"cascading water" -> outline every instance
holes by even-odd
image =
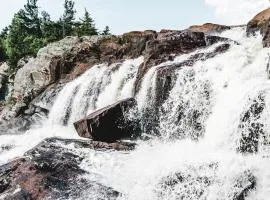
[[[138,58],[133,60],[127,60],[122,63],[114,64],[109,66],[105,64],[95,66],[90,69],[80,77],[66,85],[59,94],[50,111],[48,120],[44,122],[41,128],[32,129],[21,135],[6,135],[0,136],[0,145],[5,149],[12,149],[9,151],[0,152],[0,165],[15,157],[22,156],[24,152],[32,148],[44,139],[48,137],[78,138],[77,134],[73,126],[73,122],[82,118],[91,112],[118,100],[131,97],[133,94],[133,87],[137,71],[139,66],[143,61],[143,57]]]
[[[240,44],[232,43],[230,49],[226,52],[209,59],[196,61],[192,67],[184,66],[175,70],[173,84],[167,97],[160,105],[155,114],[157,121],[154,125],[158,134],[148,140],[137,140],[136,150],[129,152],[101,151],[71,149],[84,157],[81,167],[90,173],[84,177],[113,188],[122,194],[118,199],[134,199],[147,200],[151,199],[218,200],[251,199],[256,200],[267,200],[270,195],[269,145],[270,111],[270,81],[267,77],[266,68],[269,49],[263,48],[260,36],[252,38],[246,38],[244,29],[236,28],[222,33],[222,36],[231,38]],[[54,136],[69,137],[76,137],[76,133],[71,126],[73,122],[102,107],[133,95],[133,88],[136,75],[139,66],[143,61],[143,57],[110,66],[104,65],[96,65],[80,77],[66,85],[59,94],[50,111],[49,119],[41,129],[28,131],[24,136],[0,136],[0,145],[12,145],[11,151],[1,153],[0,163],[4,163],[8,160],[20,155],[46,137]],[[155,97],[159,95],[156,89],[156,83],[159,69],[167,65],[180,63],[197,53],[205,53],[210,52],[220,44],[216,44],[206,49],[201,49],[195,52],[179,56],[172,61],[158,65],[149,70],[142,81],[140,90],[136,96],[138,107],[134,112],[139,112],[133,116],[142,117],[154,103]],[[98,199],[90,189],[81,194],[81,199]],[[259,132],[259,136],[251,139],[253,132]]]
[[[137,71],[139,66],[143,61],[143,57],[133,60],[128,60],[122,63],[115,64],[108,66],[104,64],[95,66],[89,70],[79,78],[72,82],[67,84],[64,88],[60,93],[50,112],[49,119],[50,124],[73,124],[73,122],[79,120],[94,111],[105,106],[109,105],[114,102],[118,100],[128,98],[133,96],[133,87]]]

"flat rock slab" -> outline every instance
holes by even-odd
[[[116,102],[116,103],[103,108],[89,115],[85,118],[79,121],[74,123],[74,126],[80,136],[85,138],[89,138],[96,141],[113,142],[118,140],[132,137],[135,133],[136,127],[136,123],[125,117],[125,113],[127,113],[129,109],[136,105],[136,99],[131,98],[120,101]]]
[[[104,151],[104,149],[117,149],[122,150],[126,143],[118,144],[108,144],[100,142],[78,140],[74,140],[54,138],[50,138],[45,140],[35,147],[26,153],[24,157],[13,161],[0,167],[0,199],[8,200],[35,199],[77,199],[83,195],[89,196],[90,199],[92,194],[100,199],[117,199],[120,193],[111,188],[83,177],[88,174],[79,166],[84,158],[81,154],[79,155],[73,150],[66,148],[67,146],[72,145],[74,149],[81,148],[93,148]],[[128,147],[132,147],[131,143]]]

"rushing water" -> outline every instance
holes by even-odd
[[[246,38],[244,29],[238,28],[222,33],[221,35],[237,41],[239,45],[233,43],[228,51],[208,60],[196,62],[193,67],[183,67],[175,71],[175,77],[174,84],[167,98],[158,109],[156,114],[158,135],[146,141],[137,140],[137,148],[131,152],[101,151],[72,149],[85,157],[81,167],[90,173],[85,177],[113,188],[123,194],[118,199],[133,199],[148,200],[152,199],[217,200],[232,200],[237,198],[245,188],[249,186],[256,178],[256,190],[251,191],[246,199],[253,200],[267,200],[270,196],[270,151],[269,147],[270,113],[270,80],[268,80],[266,71],[269,49],[262,47],[260,36],[252,38]],[[72,122],[81,118],[97,109],[121,99],[132,96],[136,74],[139,66],[143,61],[143,57],[110,66],[104,65],[94,66],[77,79],[67,84],[59,94],[50,111],[49,118],[40,129],[31,130],[20,136],[0,136],[0,145],[9,145],[13,147],[10,151],[2,152],[0,158],[0,163],[4,163],[8,160],[20,155],[46,137],[57,136],[68,138],[77,138],[76,133],[72,127]],[[145,76],[136,98],[138,102],[137,116],[142,116],[154,103],[153,99],[158,95],[155,89],[158,69],[168,63],[164,63],[149,70]],[[188,54],[179,56],[169,63],[179,63],[196,53],[212,51],[215,45],[209,48]],[[254,131],[261,133],[250,145],[245,143]],[[80,199],[95,199],[92,192],[86,190]],[[239,153],[242,152],[254,152],[251,144],[257,144],[257,153]],[[259,108],[260,112],[256,113]]]

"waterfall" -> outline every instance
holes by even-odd
[[[80,77],[74,81],[67,84],[58,96],[50,112],[49,121],[54,124],[71,124],[75,121],[79,120],[94,111],[98,109],[114,103],[115,101],[131,97],[133,96],[133,87],[137,71],[139,66],[143,61],[143,57],[132,60],[127,60],[122,63],[113,64],[109,66],[105,64],[97,65],[93,67]]]
[[[50,137],[75,138],[79,138],[73,126],[73,122],[86,116],[90,113],[98,109],[111,104],[118,100],[128,98],[133,96],[133,87],[139,65],[143,62],[143,57],[131,60],[127,60],[123,62],[110,65],[104,64],[94,66],[87,71],[81,76],[66,85],[59,93],[51,109],[47,120],[43,122],[43,126],[40,128],[31,129],[22,135],[0,135],[0,146],[4,149],[12,149],[9,151],[0,152],[0,164],[4,164],[9,160],[15,157],[21,156],[28,150],[32,148],[44,139]]]
[[[235,28],[219,34],[239,43],[231,43],[228,51],[206,59],[199,59],[190,66],[181,65],[172,72],[172,81],[166,98],[157,105],[156,98],[160,95],[157,83],[160,70],[167,66],[180,64],[197,54],[209,53],[224,42],[187,54],[177,56],[174,60],[163,63],[149,69],[142,80],[140,89],[135,97],[138,103],[134,116],[146,119],[151,111],[155,121],[150,127],[154,127],[154,131],[147,128],[142,130],[153,137],[148,140],[136,140],[137,145],[135,150],[130,152],[100,151],[86,149],[79,152],[84,158],[80,167],[90,173],[83,178],[99,182],[116,190],[122,194],[118,199],[141,200],[157,199],[168,200],[175,199],[192,200],[196,199],[205,200],[236,200],[240,199],[255,200],[267,200],[270,195],[270,137],[270,80],[268,80],[266,71],[269,49],[262,47],[261,36],[246,38],[244,28]],[[102,64],[94,66],[72,82],[66,84],[56,99],[50,111],[48,119],[44,124],[42,128],[30,130],[22,136],[0,136],[0,145],[11,146],[11,150],[6,152],[0,152],[0,163],[4,163],[8,160],[20,155],[46,137],[57,136],[67,138],[78,138],[71,124],[98,109],[122,99],[132,97],[137,72],[145,58],[141,57],[136,59],[110,65]],[[90,188],[81,195],[81,199],[92,199]]]

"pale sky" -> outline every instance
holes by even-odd
[[[112,33],[117,34],[130,31],[151,29],[155,30],[166,29],[182,29],[194,24],[201,24],[206,22],[210,22],[226,24],[241,24],[246,23],[257,13],[270,5],[269,0],[75,0],[75,3],[78,17],[83,15],[84,9],[85,8],[92,14],[97,26],[100,30],[109,25]],[[27,0],[2,0],[0,8],[0,27],[1,29],[9,24],[15,12],[22,8],[26,1]],[[45,10],[50,14],[53,19],[58,19],[61,15],[63,11],[63,4],[64,0],[39,0],[39,3],[41,10]]]

